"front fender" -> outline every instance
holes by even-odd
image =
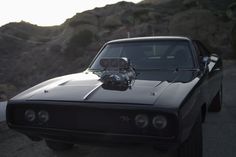
[[[187,96],[184,104],[180,107],[179,114],[179,125],[180,131],[179,129],[180,134],[179,138],[181,143],[182,143],[188,138],[193,127],[197,119],[202,113],[201,114],[202,109],[202,105],[206,104],[207,100],[205,98],[203,90],[204,90],[204,87],[203,87],[201,82],[200,82],[196,85],[195,89],[194,87],[188,96]]]

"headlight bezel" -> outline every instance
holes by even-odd
[[[26,111],[25,109],[24,116],[25,120],[28,122],[34,122],[36,119],[36,112],[35,111],[31,109],[27,109]],[[30,116],[32,117],[29,117]]]
[[[145,114],[137,114],[134,119],[136,127],[143,129],[143,128],[147,128],[149,124],[149,117]],[[144,123],[145,124],[140,124],[140,123]],[[140,122],[143,121],[145,122]]]
[[[155,129],[160,130],[162,130],[166,128],[168,124],[168,121],[166,117],[162,115],[157,115],[153,117],[152,120],[152,125]]]
[[[40,123],[47,123],[49,121],[50,117],[50,116],[48,112],[44,110],[40,110],[37,114],[37,117]]]

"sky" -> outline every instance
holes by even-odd
[[[65,20],[72,17],[77,13],[92,9],[96,7],[102,7],[106,5],[107,4],[112,4],[118,2],[122,0],[0,0],[0,26],[4,25],[10,22],[18,22],[23,21],[28,22],[41,26],[49,26],[58,25],[62,24]],[[124,1],[128,1],[136,3],[142,1],[140,0],[126,0]]]

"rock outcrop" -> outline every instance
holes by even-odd
[[[218,6],[218,0],[152,0],[146,0],[139,4],[124,2],[119,3],[76,14],[75,16],[67,20],[61,26],[51,27],[41,27],[24,22],[8,24],[0,28],[0,90],[6,87],[10,87],[18,92],[33,85],[50,78],[80,71],[86,68],[101,46],[107,41],[119,38],[126,38],[128,34],[132,37],[160,35],[176,35],[185,36],[202,40],[207,46],[211,47],[213,52],[222,52],[225,58],[231,58],[234,54],[232,47],[236,47],[236,41],[234,25],[235,21],[231,18],[227,17],[227,7],[223,6]],[[15,93],[10,90],[7,94],[14,95]],[[228,7],[232,3],[229,1]]]

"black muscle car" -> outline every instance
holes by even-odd
[[[138,143],[153,146],[162,150],[168,150],[177,149],[178,157],[202,157],[202,122],[204,122],[207,111],[220,111],[222,102],[222,61],[218,55],[212,54],[198,41],[183,37],[145,37],[141,38],[131,38],[111,41],[105,44],[86,71],[80,73],[59,77],[46,81],[27,90],[21,93],[10,100],[7,106],[7,122],[10,128],[14,129],[26,135],[33,140],[39,140],[44,139],[49,147],[54,150],[60,150],[72,148],[73,144],[89,143],[100,144],[125,144]]]

